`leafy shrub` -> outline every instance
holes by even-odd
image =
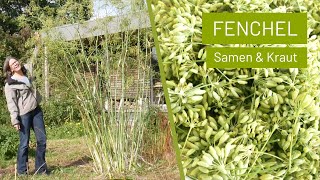
[[[42,105],[43,113],[44,111],[44,116],[45,124],[51,126],[60,125],[66,122],[71,121],[79,121],[80,119],[80,114],[74,103],[70,100],[58,100],[52,99]]]
[[[62,125],[56,126],[52,126],[46,127],[47,137],[47,138],[51,140],[54,139],[68,139],[80,137],[84,135],[84,130],[82,124],[79,122],[67,122]]]
[[[6,125],[0,125],[0,159],[2,159],[7,160],[12,158],[16,155],[19,143],[19,137],[18,133],[15,129],[10,126]]]
[[[10,115],[8,110],[7,107],[6,101],[4,96],[0,96],[0,106],[2,110],[0,112],[0,123],[1,125],[6,124],[8,124],[9,126],[10,122]]]

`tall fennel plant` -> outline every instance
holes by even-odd
[[[94,163],[95,170],[100,173],[109,175],[110,177],[116,174],[124,174],[132,172],[137,165],[141,152],[141,147],[145,123],[148,119],[147,112],[148,102],[142,103],[146,93],[146,89],[145,85],[150,76],[148,67],[150,62],[150,50],[147,49],[142,55],[140,46],[141,42],[147,44],[148,37],[140,38],[141,31],[149,31],[147,30],[137,30],[138,38],[132,42],[131,38],[132,31],[126,30],[121,33],[122,37],[120,41],[115,45],[109,44],[113,35],[106,34],[104,42],[103,49],[96,50],[94,55],[87,52],[83,41],[80,39],[80,52],[75,56],[74,49],[69,47],[65,49],[64,59],[68,62],[72,74],[69,80],[71,85],[76,92],[81,109],[81,114],[85,128],[88,144]],[[136,48],[137,53],[136,58],[136,62],[130,62],[135,64],[135,68],[138,72],[138,83],[134,86],[137,88],[135,96],[132,101],[133,106],[127,108],[124,103],[130,101],[127,93],[129,84],[127,75],[128,53],[128,49],[133,46]],[[111,91],[112,78],[110,80],[111,72],[118,75],[122,88]],[[115,103],[115,97],[120,97],[120,103]],[[95,71],[90,67],[95,64]],[[115,50],[117,46],[121,49]],[[99,44],[95,44],[96,49]]]

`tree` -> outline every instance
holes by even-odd
[[[20,26],[24,27],[29,26],[34,30],[38,30],[46,27],[50,28],[61,25],[66,24],[77,22],[83,20],[88,20],[92,15],[92,8],[90,0],[77,1],[77,0],[54,1],[46,2],[48,1],[31,0],[29,4],[26,8],[24,13],[19,17]]]
[[[90,0],[76,1],[78,0],[54,0],[50,1],[46,0],[9,0],[5,1],[0,1],[0,40],[0,67],[2,71],[5,56],[14,56],[22,60],[29,58],[35,43],[29,40],[33,32],[44,28],[45,27],[51,28],[51,27],[90,19],[92,15],[92,6]],[[0,84],[2,88],[4,84],[2,80]]]
[[[0,66],[2,70],[2,68],[5,57],[9,55],[15,56],[19,58],[22,56],[22,52],[24,51],[24,47],[23,45],[26,39],[29,38],[29,29],[27,28],[21,28],[17,19],[23,12],[23,9],[28,5],[28,1],[22,0],[17,1],[9,0],[7,1],[0,1],[0,12],[1,10],[0,19],[0,40],[1,38],[0,45]]]
[[[77,22],[81,20],[88,20],[92,15],[92,6],[90,0],[77,1],[75,0],[58,0],[54,1],[42,0],[9,0],[5,1],[0,1],[0,39],[1,37],[0,46],[0,67],[2,68],[5,57],[9,55],[24,59],[29,56],[28,50],[33,47],[32,43],[28,46],[25,45],[28,40],[31,36],[32,32],[43,28],[44,27],[50,27],[70,23]],[[49,22],[55,22],[50,24]]]

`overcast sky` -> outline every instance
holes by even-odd
[[[127,7],[121,10],[121,8],[119,9],[114,6],[110,3],[107,3],[106,0],[94,0],[93,7],[94,11],[93,16],[91,19],[101,18],[107,16],[114,16],[120,14],[125,10],[129,9],[128,3],[125,3]],[[127,2],[129,1],[125,0],[123,1],[127,1]]]
[[[94,9],[93,17],[90,19],[102,18],[106,16],[113,16],[122,14],[128,12],[129,9],[130,11],[130,4],[131,0],[113,0],[115,1],[118,3],[120,3],[116,6],[120,8],[117,8],[110,3],[110,1],[111,0],[93,0],[93,11]],[[145,2],[146,5],[146,0],[140,0],[143,1]],[[107,3],[108,1],[109,3]]]

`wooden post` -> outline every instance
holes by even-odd
[[[17,164],[15,164],[15,180],[17,179]]]
[[[44,78],[45,90],[45,101],[47,101],[49,97],[49,88],[48,73],[49,68],[48,65],[48,59],[47,52],[47,48],[48,47],[44,46],[44,59],[45,57],[44,62],[44,76],[45,80]]]
[[[37,58],[38,50],[38,46],[36,45],[33,52],[33,56],[30,63],[30,73],[32,77],[34,76],[33,69],[34,62]]]
[[[34,34],[35,42],[35,47],[34,49],[32,58],[30,63],[32,64],[30,65],[31,67],[30,73],[32,77],[34,77],[33,70],[33,66],[35,61],[36,61],[39,49],[40,46],[41,48],[41,40],[39,32],[35,32]]]

